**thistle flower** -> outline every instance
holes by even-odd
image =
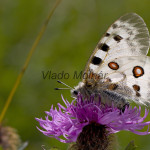
[[[38,129],[40,131],[46,136],[55,138],[60,141],[66,143],[72,142],[81,143],[87,143],[83,145],[91,144],[90,145],[101,142],[102,143],[101,148],[103,144],[104,146],[104,141],[107,141],[107,139],[112,133],[114,133],[118,132],[122,130],[130,131],[134,133],[139,135],[143,135],[150,134],[150,133],[149,131],[148,133],[149,127],[147,131],[143,132],[139,131],[150,124],[150,120],[149,122],[144,122],[144,121],[148,114],[148,111],[145,107],[145,114],[142,118],[141,115],[141,107],[137,108],[137,107],[132,108],[131,106],[125,108],[124,112],[123,112],[119,109],[114,107],[113,105],[111,106],[105,105],[101,103],[100,97],[99,96],[99,101],[94,101],[94,96],[92,96],[88,99],[83,99],[81,95],[79,95],[77,99],[78,100],[74,100],[70,103],[62,97],[63,102],[65,103],[66,107],[62,106],[59,102],[58,105],[58,109],[56,108],[51,107],[50,111],[45,112],[47,115],[45,120],[36,118],[40,125],[44,130]],[[108,143],[109,142],[106,142],[105,146],[107,147]],[[83,149],[85,148],[81,148],[79,149]],[[51,119],[48,118],[51,117]],[[90,134],[89,136],[87,135]],[[63,136],[64,138],[61,137]]]

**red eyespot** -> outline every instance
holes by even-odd
[[[108,65],[110,69],[115,70],[119,69],[119,65],[115,62],[110,62]]]
[[[144,75],[144,69],[143,68],[139,66],[135,66],[133,69],[133,76],[136,78],[140,77]]]

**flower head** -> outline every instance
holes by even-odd
[[[150,134],[148,131],[142,132],[138,131],[142,129],[146,126],[150,124],[150,120],[149,122],[144,122],[144,121],[148,114],[148,111],[145,107],[145,114],[142,118],[141,115],[141,107],[137,108],[137,107],[132,108],[131,106],[125,108],[124,112],[123,112],[119,109],[114,107],[113,105],[111,106],[106,105],[102,104],[100,99],[99,97],[99,101],[94,101],[94,96],[92,96],[88,99],[83,99],[81,95],[80,94],[75,102],[75,100],[70,103],[62,97],[63,100],[66,106],[67,107],[65,107],[58,103],[58,109],[56,108],[51,107],[50,111],[46,111],[47,116],[46,116],[45,120],[36,118],[40,125],[44,130],[38,129],[40,131],[45,135],[51,137],[53,137],[64,143],[72,142],[76,141],[83,128],[88,125],[94,123],[104,126],[106,129],[108,134],[114,133],[118,132],[122,130],[130,131],[134,133],[139,135],[143,135]],[[61,138],[62,136],[66,139]],[[51,117],[51,119],[48,118]]]
[[[2,126],[1,124],[0,129],[0,147],[1,147],[6,150],[11,150],[9,149],[14,150],[19,149],[20,145],[21,145],[21,141],[20,137],[17,132],[16,129],[13,128],[8,126]]]

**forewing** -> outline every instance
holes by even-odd
[[[147,28],[146,25],[141,17],[134,13],[130,13],[123,16],[113,23],[100,41],[96,47],[87,64],[85,70],[86,73],[91,72],[98,74],[103,63],[113,59],[118,58],[124,56],[137,56],[146,55],[148,51],[150,42],[149,39],[149,33]]]

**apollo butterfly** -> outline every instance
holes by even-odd
[[[141,17],[134,13],[130,13],[121,17],[111,25],[107,31],[99,42],[91,56],[85,68],[85,73],[95,75],[100,77],[98,78],[91,78],[83,79],[75,88],[70,91],[75,98],[80,92],[85,98],[93,94],[96,96],[100,95],[103,101],[109,103],[115,102],[114,103],[117,107],[121,108],[128,103],[132,101],[141,104],[145,105],[150,102],[150,57],[146,56],[148,52],[150,43],[149,34],[148,30],[145,23]],[[100,71],[107,76],[104,78],[100,76]]]

